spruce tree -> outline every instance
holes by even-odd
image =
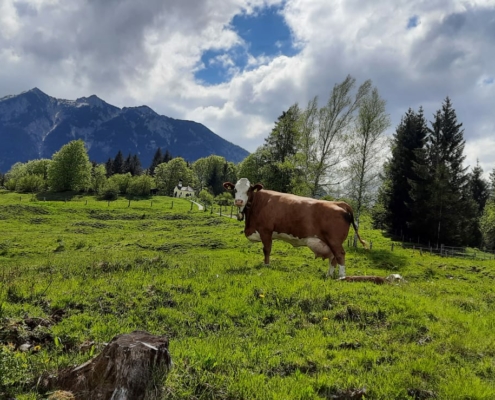
[[[163,154],[163,162],[167,163],[173,159],[173,158],[168,149],[165,152],[164,156]]]
[[[137,176],[141,175],[143,171],[140,160],[137,154],[136,154],[132,157],[130,171],[133,176]]]
[[[417,152],[418,160],[414,168],[418,176],[417,180],[412,183],[411,196],[413,200],[412,207],[412,221],[411,226],[415,229],[415,234],[436,244],[458,245],[465,244],[470,240],[465,228],[469,223],[474,211],[469,190],[467,168],[463,167],[465,142],[463,136],[462,124],[457,122],[457,117],[448,96],[442,105],[442,109],[437,111],[428,131],[427,141],[424,149]]]
[[[121,150],[119,150],[113,162],[113,173],[116,174],[123,174],[124,172],[124,159]]]
[[[483,170],[477,160],[477,165],[473,169],[469,177],[469,188],[471,196],[476,203],[477,207],[477,213],[479,217],[482,213],[484,208],[489,197],[489,185],[483,177]]]
[[[152,162],[149,168],[150,175],[154,175],[155,169],[158,165],[164,162],[164,158],[163,157],[161,148],[159,147],[156,151],[153,158]]]
[[[132,166],[131,168],[132,157],[130,153],[129,153],[124,162],[123,167],[123,173],[131,173],[131,175],[133,175],[131,171]]]
[[[422,155],[418,151],[423,147],[427,133],[427,128],[422,108],[417,113],[411,109],[408,110],[397,127],[392,139],[391,150],[392,155],[389,161],[385,164],[384,179],[384,184],[381,189],[379,196],[380,201],[382,202],[385,210],[384,223],[389,232],[400,237],[411,235],[410,224],[412,217],[411,205],[413,201],[410,193],[412,188],[411,183],[419,180],[419,178],[414,168],[415,165],[421,162]]]
[[[113,159],[111,158],[109,158],[106,163],[105,166],[106,170],[106,174],[107,178],[114,174],[113,169]]]

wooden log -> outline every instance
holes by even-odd
[[[155,336],[143,331],[135,331],[129,334],[124,334],[114,337],[98,356],[77,367],[67,368],[59,372],[57,376],[41,376],[40,381],[40,387],[46,390],[61,390],[70,391],[74,396],[76,400],[82,399],[107,400],[113,399],[126,400],[137,400],[160,397],[164,378],[171,365],[171,359],[168,349],[168,339],[164,336]]]
[[[376,284],[381,284],[385,283],[385,278],[377,276],[347,276],[343,278],[340,278],[339,280],[351,282],[372,282]]]

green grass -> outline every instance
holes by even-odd
[[[344,398],[365,389],[367,399],[495,399],[495,262],[446,258],[396,248],[391,252],[391,242],[365,220],[359,232],[366,241],[373,241],[373,251],[347,248],[347,275],[376,275],[401,274],[407,282],[379,286],[369,283],[338,282],[326,279],[327,262],[314,259],[310,250],[275,241],[270,266],[263,266],[261,244],[251,243],[241,234],[243,223],[193,208],[184,200],[161,197],[138,201],[119,200],[109,203],[82,196],[44,198],[0,192],[0,393],[22,399],[46,398],[35,389],[39,373],[81,363],[93,357],[114,335],[138,329],[169,336],[174,366],[164,383],[166,399],[322,399]],[[16,347],[29,340],[38,351],[20,352]],[[31,320],[47,322],[33,329]]]

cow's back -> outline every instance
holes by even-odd
[[[300,238],[318,237],[326,239],[329,235],[341,238],[342,242],[346,238],[349,230],[349,224],[346,210],[334,203],[326,201],[312,199],[294,195],[265,190],[261,190],[254,195],[249,218],[246,222],[246,235],[248,236],[255,232],[263,231],[281,233]]]

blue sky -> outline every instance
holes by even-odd
[[[493,109],[495,102],[495,0],[431,0],[423,3],[406,0],[358,0],[340,1],[318,0],[221,0],[122,0],[116,1],[0,0],[0,98],[37,87],[56,98],[73,99],[95,95],[118,107],[148,105],[161,115],[200,122],[224,138],[252,152],[263,143],[278,116],[296,102],[303,107],[317,95],[320,107],[325,104],[333,86],[350,74],[360,83],[370,78],[386,102],[392,124],[386,135],[391,135],[407,109],[422,107],[429,120],[448,95],[464,128],[466,164],[475,166],[477,158],[485,172],[495,168],[495,119]]]
[[[231,28],[242,40],[241,44],[226,50],[206,50],[201,57],[200,67],[195,74],[196,79],[208,85],[213,85],[229,81],[236,72],[240,72],[255,68],[259,65],[248,65],[249,57],[272,59],[277,56],[284,55],[290,57],[295,56],[298,51],[294,45],[290,29],[281,13],[282,7],[278,5],[260,9],[251,14],[243,13],[234,16],[230,24]]]

